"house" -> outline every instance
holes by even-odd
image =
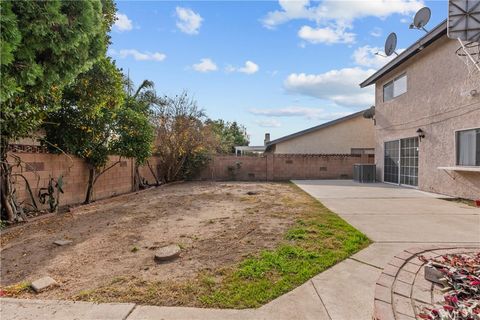
[[[251,155],[257,155],[257,156],[261,155],[265,152],[267,144],[270,140],[270,133],[265,133],[264,145],[262,146],[236,146],[234,147],[236,156]]]
[[[252,154],[259,155],[263,154],[266,148],[265,146],[235,146],[235,154],[236,156],[240,156]]]
[[[480,79],[471,78],[468,68],[455,52],[461,47],[460,43],[447,37],[447,24],[445,20],[359,85],[363,88],[375,84],[375,160],[377,168],[377,178],[383,182],[414,187],[423,190],[463,198],[480,199],[480,88],[471,83]]]
[[[271,141],[266,144],[266,152],[278,154],[373,154],[375,145],[374,130],[374,124],[372,120],[364,118],[363,113],[367,110],[363,110],[352,114],[308,129]]]

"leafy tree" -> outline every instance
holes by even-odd
[[[240,125],[236,122],[226,122],[220,119],[218,120],[207,120],[206,124],[209,125],[219,141],[219,145],[217,149],[217,153],[233,153],[235,150],[234,146],[248,146],[249,142],[248,136],[246,130],[244,126]]]
[[[206,118],[204,111],[199,108],[196,101],[189,96],[187,92],[186,92],[172,98],[165,98],[165,103],[152,118],[156,133],[156,141],[154,153],[159,160],[160,171],[161,175],[160,179],[164,182],[168,182],[188,178],[195,174],[209,159],[209,155],[217,148],[217,141],[209,126],[205,124]]]
[[[86,71],[100,58],[105,55],[109,39],[108,33],[115,19],[115,6],[112,0],[94,0],[76,1],[60,0],[38,1],[13,1],[5,0],[0,2],[0,22],[1,52],[0,67],[1,72],[0,87],[0,105],[1,109],[0,124],[1,197],[2,207],[9,221],[16,220],[19,206],[14,199],[14,190],[11,180],[12,165],[8,164],[7,155],[8,144],[12,141],[29,135],[35,131],[49,112],[59,107],[63,87],[71,82],[81,73]]]
[[[73,84],[65,88],[60,110],[50,113],[44,126],[46,134],[45,141],[53,152],[63,151],[84,159],[89,168],[89,177],[85,200],[85,204],[91,202],[94,184],[102,174],[118,163],[120,160],[107,168],[106,166],[110,155],[115,154],[122,156],[129,156],[134,149],[129,143],[134,143],[134,139],[128,140],[131,128],[125,123],[126,111],[121,108],[124,101],[123,80],[122,75],[110,59],[104,58],[98,62],[88,71],[78,76]],[[118,122],[119,115],[123,121]],[[121,146],[120,141],[127,143]]]
[[[121,128],[119,138],[116,142],[115,150],[135,159],[134,190],[145,187],[139,173],[139,166],[147,164],[148,160],[152,154],[154,138],[154,130],[150,120],[154,110],[163,104],[163,99],[157,96],[155,91],[153,82],[146,80],[134,91],[133,86],[129,79],[125,79],[125,84],[127,95],[124,106],[118,113],[118,126]]]

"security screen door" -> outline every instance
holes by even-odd
[[[412,186],[418,186],[418,151],[419,147],[418,142],[418,137],[413,138],[400,139],[400,184]]]
[[[399,140],[385,142],[384,147],[384,181],[397,184],[399,183],[399,158],[400,160],[399,153],[400,149],[399,148]]]
[[[384,181],[392,183],[413,186],[418,186],[418,137],[412,137],[414,138],[409,138],[385,142],[384,147]]]

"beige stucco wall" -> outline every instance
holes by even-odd
[[[376,151],[377,177],[383,180],[384,142],[401,138],[417,136],[416,131],[419,127],[424,131],[426,136],[419,144],[419,189],[454,196],[475,199],[480,199],[480,173],[448,171],[437,168],[441,167],[454,166],[456,161],[455,148],[455,130],[480,127],[480,97],[473,97],[462,92],[471,90],[465,83],[467,75],[467,68],[454,53],[459,46],[458,42],[444,36],[392,72],[386,75],[376,83]],[[383,84],[404,73],[407,73],[407,93],[387,102],[383,102]]]
[[[373,121],[369,119],[365,119],[362,115],[358,116],[324,128],[276,144],[274,152],[278,154],[350,154],[352,148],[374,148],[375,142]]]

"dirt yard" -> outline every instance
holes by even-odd
[[[56,288],[36,295],[29,290],[20,290],[15,296],[48,299],[70,299],[82,292],[87,292],[112,283],[117,279],[131,278],[152,281],[180,282],[194,278],[201,272],[228,267],[255,253],[274,247],[283,239],[285,231],[293,224],[300,209],[291,205],[293,187],[285,183],[217,183],[204,182],[177,184],[101,201],[89,206],[80,207],[68,213],[37,221],[4,233],[1,238],[1,287],[5,287],[24,282],[29,282],[48,275],[55,279],[60,285]],[[153,259],[156,249],[169,244],[178,244],[182,249],[181,257],[171,262],[158,265]],[[59,247],[52,243],[60,239],[73,240],[72,244]]]

